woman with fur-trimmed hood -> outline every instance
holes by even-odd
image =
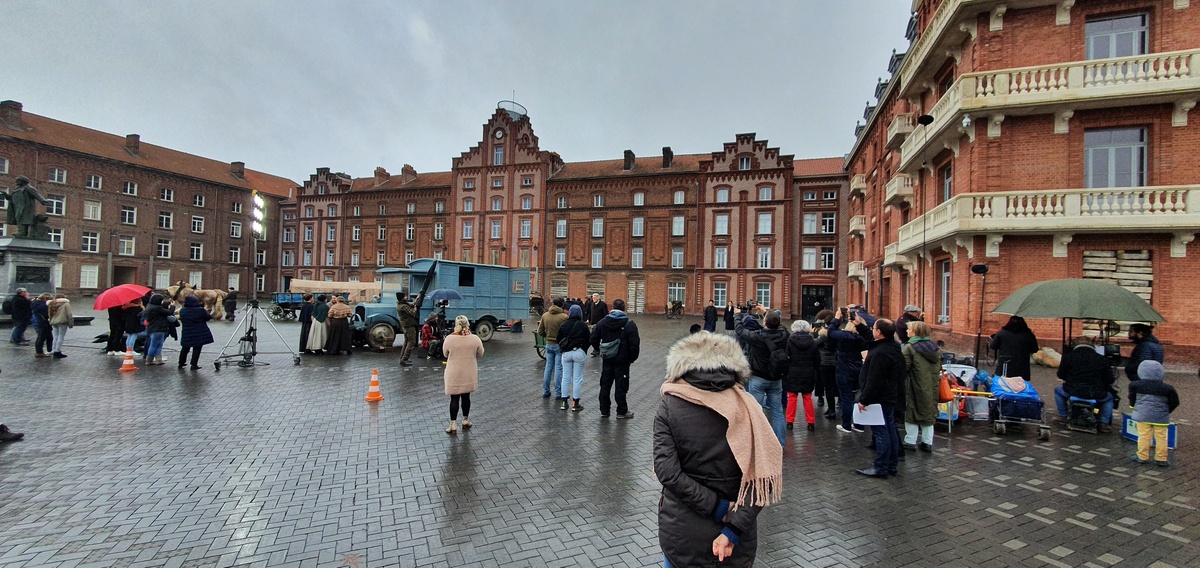
[[[659,507],[659,540],[668,566],[751,566],[757,552],[757,516],[763,507],[780,499],[782,491],[782,448],[758,402],[744,388],[751,371],[748,361],[733,338],[704,331],[682,338],[668,352],[666,381],[660,389],[661,400],[654,423],[654,472],[663,486]]]

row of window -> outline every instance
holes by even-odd
[[[88,253],[100,253],[100,232],[89,231],[81,231],[81,252]],[[136,236],[117,235],[117,246],[115,253],[121,256],[134,256],[136,252]],[[155,254],[157,258],[172,258],[173,241],[169,239],[156,239]],[[188,261],[204,261],[204,243],[189,243]],[[241,247],[229,247],[228,262],[236,264],[241,262]],[[64,234],[63,229],[55,229],[51,231],[51,241],[62,246]],[[258,250],[256,260],[257,264],[266,265],[266,250]]]
[[[85,265],[80,266],[80,289],[99,289],[100,265]],[[160,289],[165,289],[174,283],[170,269],[157,269],[155,273],[155,288]],[[203,278],[206,271],[189,271],[187,281],[199,288],[203,287]],[[228,287],[240,290],[240,273],[229,273],[227,283]],[[265,292],[266,274],[255,274],[255,289],[260,292]],[[55,282],[61,282],[61,273],[55,277]],[[57,265],[57,270],[61,270],[61,265]]]
[[[475,179],[464,179],[463,188],[469,190],[475,188]],[[533,177],[526,176],[522,178],[521,187],[531,187],[533,184]],[[503,188],[503,178],[492,178],[492,188]]]
[[[716,203],[729,203],[729,188],[718,188],[716,194]],[[773,199],[773,188],[765,186],[759,188],[759,199],[764,201]],[[490,202],[492,211],[502,211],[504,208],[503,197],[493,197]],[[525,210],[532,210],[532,196],[520,196],[520,209]],[[462,212],[471,212],[475,211],[473,198],[464,198]],[[645,198],[645,192],[635,192],[633,198],[635,206],[644,206]],[[676,190],[673,199],[673,204],[684,204],[685,194],[684,190]],[[604,194],[594,194],[593,199],[593,207],[604,207],[605,198]],[[311,205],[304,207],[303,217],[312,219],[316,214],[316,208]],[[327,205],[326,213],[327,217],[336,217],[338,213],[338,206],[334,204]],[[557,208],[565,210],[568,206],[567,195],[557,197]],[[440,200],[435,202],[435,214],[441,214],[445,212],[445,202]],[[827,200],[836,200],[836,191],[824,191],[823,198]],[[415,214],[415,202],[408,202],[406,206],[406,214],[411,215]],[[352,210],[352,216],[357,217],[362,215],[361,205],[353,205]],[[804,200],[817,200],[817,191],[804,193]],[[387,208],[386,204],[379,204],[379,215],[387,215]]]
[[[54,216],[64,216],[66,207],[66,197],[61,195],[47,194],[46,214]],[[101,221],[102,203],[97,201],[84,200],[83,220]],[[137,225],[138,209],[134,206],[121,206],[120,223],[126,225]],[[157,225],[158,229],[174,229],[174,212],[160,211],[158,215]],[[205,232],[205,216],[191,216],[191,232],[201,234]],[[231,221],[229,236],[233,238],[242,238],[242,223],[238,221]]]
[[[50,168],[48,180],[53,183],[67,184],[67,173],[65,169],[57,168]],[[101,191],[103,184],[102,176],[89,174],[85,178],[84,188]],[[126,180],[122,185],[122,193],[131,196],[138,196],[138,183]],[[174,190],[170,188],[160,188],[159,200],[166,202],[174,202]],[[193,196],[192,205],[198,207],[206,207],[206,195],[197,194]],[[0,158],[0,174],[8,174],[8,158]],[[242,213],[242,202],[233,201],[231,205],[231,211],[235,213]],[[60,199],[66,199],[59,196]]]
[[[835,270],[835,248],[830,247],[804,247],[802,251],[802,270]],[[769,246],[760,246],[757,250],[756,265],[758,269],[773,269],[773,248]],[[713,269],[729,269],[729,256],[728,247],[720,246],[714,248]],[[630,269],[644,269],[644,249],[640,246],[634,246],[631,251]],[[672,247],[670,267],[677,269],[684,267],[684,247]],[[591,268],[603,268],[604,247],[592,247]],[[555,253],[554,268],[566,269],[566,246],[557,246]]]

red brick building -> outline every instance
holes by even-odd
[[[251,232],[251,193],[256,190],[268,198],[268,220],[278,220],[277,204],[297,185],[293,181],[248,169],[240,162],[225,163],[142,142],[137,134],[118,136],[28,113],[15,101],[0,102],[0,187],[13,188],[17,176],[25,176],[52,203],[47,209],[52,240],[64,247],[52,277],[59,291],[75,297],[92,295],[117,283],[139,283],[159,290],[181,279],[208,288],[234,287],[247,294],[251,289],[256,249],[260,266],[266,267],[258,275],[258,290],[265,291],[278,280],[272,233],[256,247]]]
[[[849,297],[891,317],[898,316],[906,303],[922,304],[938,335],[960,351],[971,352],[978,329],[985,336],[999,328],[1006,318],[989,312],[1013,291],[1035,281],[1072,277],[1107,278],[1144,296],[1168,319],[1156,332],[1167,344],[1168,359],[1200,357],[1194,330],[1200,303],[1184,284],[1200,269],[1194,236],[1200,229],[1200,161],[1200,121],[1189,114],[1200,95],[1200,7],[1181,0],[1057,1],[915,0],[907,53],[892,56],[889,81],[880,84],[846,163],[850,184]],[[1044,345],[1059,346],[1059,321],[1029,320]],[[972,265],[987,265],[986,294],[981,276],[971,272]]]
[[[378,266],[403,266],[415,258],[429,257],[533,268],[534,288],[552,296],[583,296],[599,292],[605,299],[626,298],[630,312],[660,312],[670,300],[683,301],[688,313],[700,313],[710,299],[740,303],[753,297],[790,315],[800,315],[800,296],[830,305],[838,292],[840,257],[839,203],[844,202],[845,179],[840,159],[796,160],[746,133],[711,154],[677,156],[667,147],[661,156],[639,158],[627,150],[623,159],[588,162],[564,162],[557,153],[542,150],[524,108],[506,101],[483,126],[479,142],[454,160],[450,172],[418,173],[406,164],[399,179],[378,167],[373,178],[356,179],[321,168],[282,206],[281,285],[285,288],[289,279],[368,280]],[[818,219],[811,234],[803,231],[801,210]],[[798,264],[806,250],[811,253],[810,265]]]

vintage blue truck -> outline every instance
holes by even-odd
[[[402,333],[396,308],[396,293],[416,294],[426,287],[426,280],[432,267],[432,279],[427,287],[428,292],[441,289],[452,290],[461,295],[462,299],[449,300],[445,308],[446,317],[451,321],[458,315],[465,315],[470,321],[474,332],[484,341],[488,341],[498,326],[514,319],[525,318],[529,312],[530,269],[422,258],[412,261],[407,268],[384,268],[377,271],[383,281],[380,303],[358,303],[351,323],[355,345],[365,345],[377,350],[392,346],[398,334]],[[442,308],[427,299],[421,307],[421,318]]]

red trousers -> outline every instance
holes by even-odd
[[[815,424],[815,416],[811,393],[803,393],[787,392],[787,403],[785,413],[786,423],[794,423],[798,404],[798,399],[802,397],[805,419],[808,424]]]

